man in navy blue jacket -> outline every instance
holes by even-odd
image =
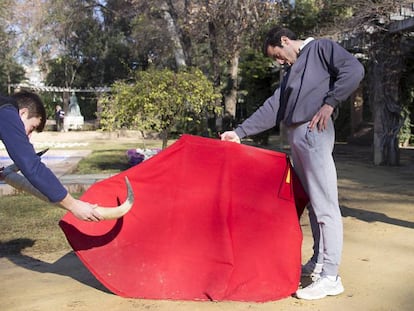
[[[101,215],[95,209],[96,206],[76,199],[72,197],[49,168],[47,168],[36,153],[32,145],[29,140],[30,136],[33,131],[41,132],[45,126],[46,118],[46,114],[44,106],[38,95],[30,92],[20,92],[8,97],[0,96],[0,138],[5,146],[10,157],[30,183],[46,197],[48,198],[51,203],[55,203],[73,213],[77,218],[87,221],[98,221],[103,219]]]
[[[313,283],[307,287],[296,290],[296,297],[303,299],[319,299],[329,295],[338,295],[344,291],[341,279],[338,274],[343,245],[343,227],[338,198],[336,167],[332,155],[335,139],[335,133],[332,116],[339,104],[347,99],[357,88],[364,75],[364,68],[356,58],[336,43],[327,39],[313,39],[299,40],[293,32],[287,28],[275,27],[269,31],[264,46],[264,53],[279,63],[288,67],[280,86],[274,93],[257,111],[233,131],[224,132],[221,136],[221,140],[240,142],[240,138],[259,133],[283,122],[288,131],[288,137],[291,148],[291,156],[294,167],[310,199],[308,207],[310,222],[314,241],[313,255],[307,263],[302,266],[302,275],[311,276]]]

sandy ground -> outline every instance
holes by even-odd
[[[69,249],[60,253],[40,254],[32,254],[28,251],[21,255],[0,258],[0,278],[1,282],[0,299],[0,310],[180,310],[184,311],[247,310],[251,311],[290,310],[385,310],[414,310],[414,150],[403,150],[401,167],[374,167],[369,160],[369,148],[356,146],[338,145],[335,152],[338,172],[341,210],[343,214],[345,241],[341,271],[345,291],[342,295],[315,301],[305,301],[290,297],[276,301],[264,303],[234,302],[207,302],[163,301],[121,298],[109,292],[95,279]],[[301,221],[304,235],[303,252],[303,260],[306,261],[311,252],[312,241],[307,218],[305,214]]]

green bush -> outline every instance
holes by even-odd
[[[103,98],[102,102],[101,123],[102,129],[112,131],[125,128],[147,132],[159,132],[163,140],[163,149],[167,144],[168,139],[172,131],[198,128],[203,124],[209,112],[220,112],[221,107],[217,104],[220,95],[214,88],[212,84],[202,72],[197,69],[175,72],[168,69],[158,70],[151,68],[149,70],[137,72],[134,81],[117,81],[112,86],[112,94]]]

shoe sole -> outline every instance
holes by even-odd
[[[328,296],[335,296],[343,293],[344,292],[344,288],[342,287],[336,291],[328,292],[330,293],[325,293],[324,295],[316,296],[312,296],[312,297],[305,295],[301,295],[301,294],[299,289],[296,293],[296,297],[300,299],[309,300],[316,300],[324,298]]]

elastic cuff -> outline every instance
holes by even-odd
[[[244,132],[242,128],[239,127],[235,129],[235,133],[237,134],[240,139],[241,139],[247,136],[245,132]]]
[[[339,267],[336,265],[331,264],[327,263],[325,263],[323,264],[322,273],[320,274],[325,275],[334,276],[338,275]]]

